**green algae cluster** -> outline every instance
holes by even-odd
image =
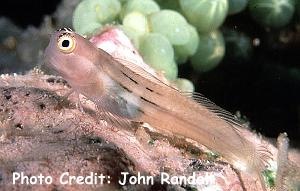
[[[103,26],[107,24],[111,24],[119,26],[127,35],[141,54],[145,62],[164,75],[168,80],[178,83],[178,66],[182,64],[190,64],[191,68],[200,73],[211,71],[219,65],[223,59],[226,52],[226,43],[229,42],[234,51],[230,51],[238,60],[239,56],[247,57],[247,53],[252,51],[239,51],[240,53],[234,52],[244,45],[249,45],[250,40],[244,35],[237,34],[234,36],[246,38],[238,38],[236,42],[225,38],[220,28],[228,16],[238,14],[248,9],[254,21],[258,23],[263,27],[272,27],[277,28],[287,25],[290,21],[294,13],[295,5],[294,0],[82,0],[77,6],[74,12],[73,19],[73,26],[78,33],[86,36],[90,36],[100,31]],[[245,40],[239,44],[239,39]],[[235,30],[234,34],[239,32]]]

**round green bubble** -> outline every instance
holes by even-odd
[[[165,65],[169,65],[165,67],[167,68],[168,66],[168,70],[164,72],[163,73],[168,80],[173,81],[178,77],[178,67],[175,61],[174,62],[174,58],[173,61],[172,61],[168,64]],[[160,71],[164,71],[162,70],[157,70]]]
[[[300,20],[300,0],[296,0],[296,5],[295,3],[296,8],[296,12],[299,20]]]
[[[159,5],[162,9],[170,9],[178,11],[180,10],[180,6],[178,0],[155,0]]]
[[[167,38],[160,34],[156,33],[150,33],[146,35],[141,39],[140,44],[139,50],[145,62],[155,69],[155,70],[164,74],[167,79],[171,80],[175,80],[177,77],[178,69],[176,64],[174,60],[174,51],[172,46],[168,40]]]
[[[296,9],[298,17],[299,21],[300,19],[300,1],[298,0],[296,2]]]
[[[126,34],[131,40],[136,48],[139,48],[139,42],[141,37],[149,32],[148,22],[146,16],[139,12],[131,12],[124,17],[123,22],[123,26],[122,28]]]
[[[124,17],[123,21],[123,25],[127,27],[131,28],[136,32],[138,36],[144,35],[149,32],[149,29],[147,19],[142,13],[138,12],[131,12]]]
[[[234,61],[235,62],[243,62],[247,61],[251,58],[253,49],[252,48],[252,42],[250,38],[243,33],[241,33],[237,31],[228,29],[224,29],[223,32],[225,41],[226,49],[226,55],[225,57],[230,59]]]
[[[135,47],[138,48],[139,48],[139,42],[141,37],[149,32],[148,22],[146,16],[139,12],[133,12],[126,15],[123,20],[123,28],[122,28],[126,34],[132,41],[133,42]]]
[[[174,81],[176,85],[176,86],[180,91],[185,92],[194,92],[195,88],[193,83],[190,80],[182,78],[179,78]]]
[[[175,11],[171,10],[163,10],[149,15],[149,23],[150,31],[155,33],[159,33],[163,35],[168,38],[169,41],[174,45],[181,45],[185,44],[189,41],[190,35],[188,24],[184,17],[182,15]]]
[[[142,36],[138,35],[138,34],[135,30],[130,27],[127,27],[123,25],[119,25],[118,27],[122,30],[131,41],[133,43],[134,47],[138,49],[139,47],[140,37]]]
[[[180,64],[186,62],[186,61],[188,57],[194,55],[196,51],[199,43],[199,36],[197,31],[195,27],[191,25],[188,25],[189,33],[190,33],[190,37],[187,43],[182,45],[173,46],[174,48],[175,54],[175,58],[176,62]]]
[[[199,31],[205,33],[216,29],[222,24],[225,19],[227,15],[228,9],[228,0],[179,0],[180,5],[183,12],[189,22],[195,26],[198,30]]]
[[[128,0],[123,6],[120,17],[123,18],[129,13],[132,12],[139,12],[145,15],[152,14],[150,13],[158,12],[160,9],[159,5],[154,1],[152,0]]]
[[[217,30],[216,30],[206,34],[199,34],[199,43],[198,48],[196,52],[191,58],[191,62],[193,69],[199,72],[205,72],[209,71],[213,69],[219,64],[223,57],[225,53],[225,45],[223,36],[221,32]]]
[[[242,11],[246,8],[248,1],[249,0],[228,0],[229,7],[228,12],[228,14],[236,14]]]
[[[287,25],[290,21],[292,17],[295,10],[295,5],[294,0],[249,0],[248,6],[249,6],[250,13],[253,19],[257,22],[263,26],[268,27],[278,28]]]
[[[78,22],[74,22],[73,20],[73,27],[75,31],[79,34],[84,35],[91,35],[97,32],[102,26],[102,24],[101,23],[93,22],[86,17],[86,19],[82,19],[80,22],[80,25]]]
[[[77,6],[74,11],[73,16],[73,26],[76,31],[80,34],[84,35],[91,34],[97,29],[103,25],[101,24],[105,24],[114,20],[119,13],[121,9],[121,5],[119,1],[117,0],[82,0]]]
[[[128,2],[128,0],[119,0],[122,5]]]

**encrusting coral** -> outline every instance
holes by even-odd
[[[14,188],[21,190],[36,190],[69,189],[76,190],[101,188],[105,190],[113,190],[119,187],[120,173],[125,171],[135,176],[138,172],[155,177],[155,185],[126,185],[134,190],[145,189],[155,190],[159,189],[166,190],[171,187],[177,190],[190,187],[211,190],[244,190],[260,190],[260,184],[246,174],[233,170],[229,164],[221,158],[212,158],[207,154],[208,150],[194,142],[182,138],[165,136],[158,133],[150,131],[139,125],[131,129],[114,127],[97,117],[93,104],[87,100],[82,102],[85,109],[84,114],[76,108],[76,96],[70,96],[67,102],[62,95],[66,94],[70,89],[64,80],[58,77],[48,76],[34,71],[26,75],[2,75],[0,79],[0,128],[1,132],[0,151],[0,161],[1,187],[7,190]],[[43,174],[51,176],[57,181],[62,172],[67,171],[74,175],[86,175],[90,172],[108,174],[112,177],[110,184],[92,186],[88,185],[62,185],[58,183],[47,185],[12,185],[12,172],[20,172],[33,175]],[[166,172],[171,175],[178,175],[190,176],[194,172],[203,177],[208,175],[212,176],[214,181],[208,184],[192,185],[161,185],[159,181],[160,172]],[[253,142],[262,141],[254,134],[245,129],[244,136],[252,137]],[[289,158],[295,163],[299,162],[299,154],[290,154]],[[275,147],[269,145],[270,152],[275,156],[277,151]]]
[[[1,122],[1,131],[0,154],[1,164],[0,170],[2,179],[1,186],[6,189],[18,188],[20,190],[30,190],[34,189],[45,190],[68,188],[79,190],[90,187],[86,185],[77,185],[65,186],[58,183],[50,185],[36,186],[12,185],[12,179],[11,172],[21,171],[27,174],[46,174],[56,178],[66,170],[75,175],[79,174],[83,175],[92,172],[108,174],[112,177],[112,184],[97,185],[105,190],[112,190],[119,186],[116,181],[120,178],[120,172],[128,172],[132,174],[139,172],[158,177],[160,170],[175,175],[189,175],[193,170],[200,174],[211,173],[216,179],[216,183],[209,185],[203,185],[211,188],[228,189],[233,187],[240,191],[241,185],[238,177],[229,165],[220,160],[210,160],[192,144],[181,139],[172,137],[172,145],[165,136],[145,131],[142,127],[130,129],[122,129],[113,127],[103,121],[95,119],[92,103],[87,102],[83,104],[87,112],[82,113],[71,103],[76,103],[76,98],[71,96],[70,102],[66,101],[60,96],[69,90],[64,81],[60,78],[33,73],[22,76],[2,76],[0,83],[2,83],[0,100],[1,110],[0,116]],[[193,156],[188,150],[195,150],[197,154]],[[255,182],[251,182],[251,187],[256,188]],[[141,185],[131,186],[138,189]],[[144,188],[152,186],[144,184]],[[172,185],[164,185],[167,187]]]

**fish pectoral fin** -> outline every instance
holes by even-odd
[[[97,116],[98,116],[100,120],[104,120],[105,121],[110,125],[114,127],[120,128],[122,129],[133,130],[134,127],[137,127],[137,124],[140,123],[133,120],[121,117],[107,111],[106,111],[102,108],[97,107],[97,108],[99,111],[98,113],[97,111]]]

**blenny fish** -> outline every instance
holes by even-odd
[[[265,169],[267,161],[271,155],[263,145],[255,145],[243,136],[240,131],[243,126],[236,117],[216,105],[200,94],[194,93],[184,93],[175,88],[144,68],[131,62],[116,59],[106,52],[98,48],[87,39],[67,28],[63,28],[58,30],[52,35],[48,46],[45,51],[45,63],[54,70],[67,81],[75,92],[83,95],[97,105],[98,109],[104,113],[121,118],[131,121],[147,123],[158,131],[171,133],[175,135],[191,139],[222,155],[228,162],[238,169],[252,173],[262,181],[261,172]],[[262,186],[264,189],[264,182]]]

